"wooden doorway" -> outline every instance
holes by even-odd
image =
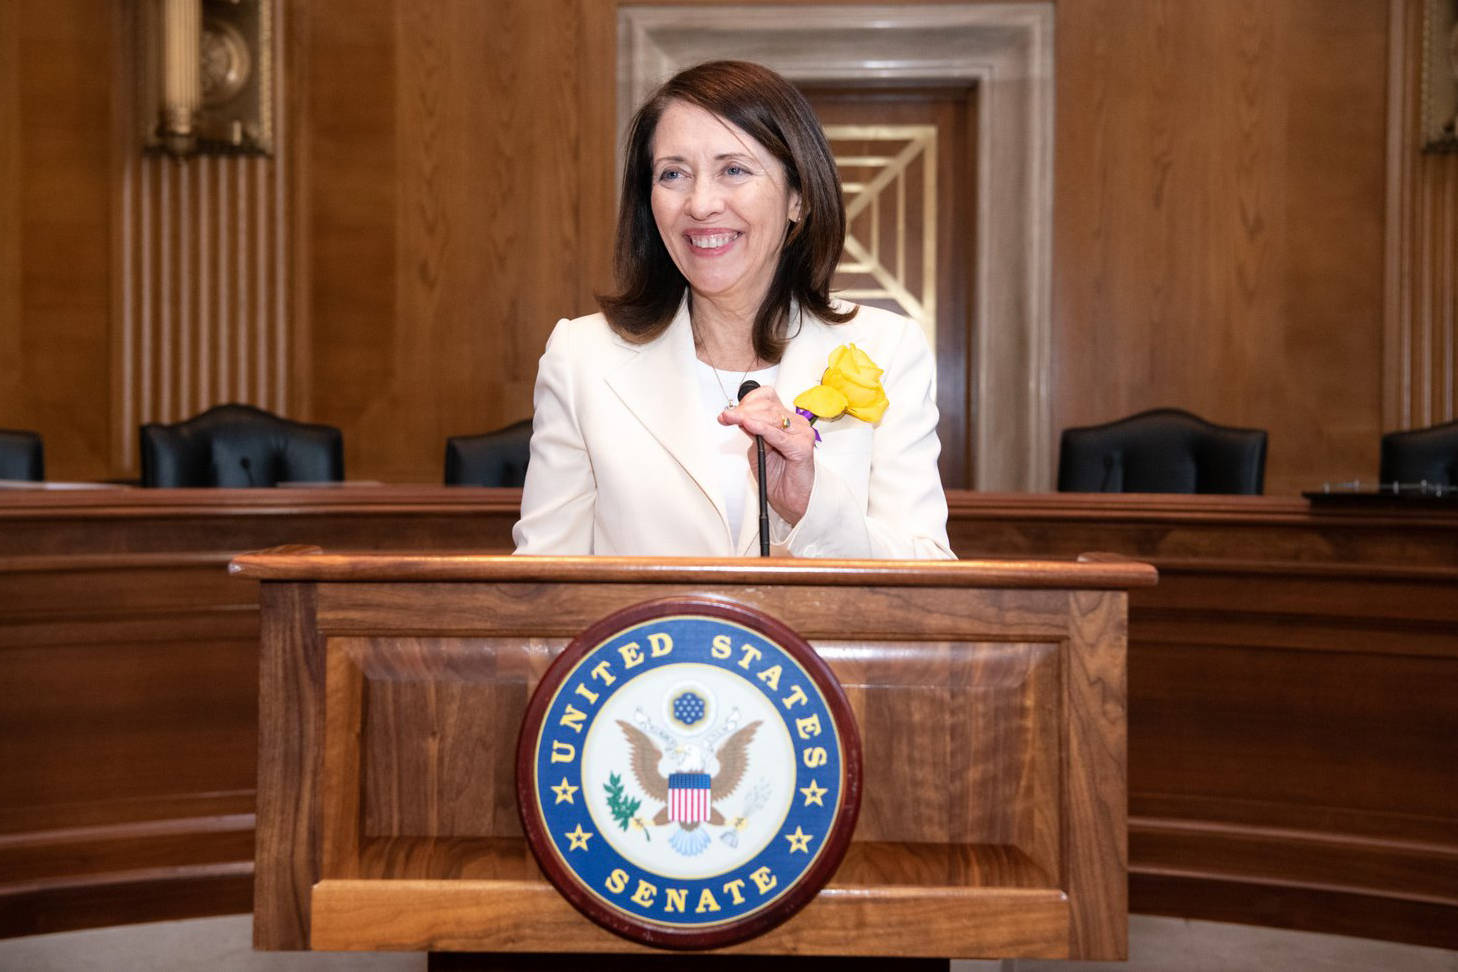
[[[847,245],[833,288],[848,299],[900,313],[922,323],[936,358],[942,481],[947,488],[971,488],[976,482],[976,457],[972,448],[977,392],[971,348],[975,348],[972,287],[976,276],[977,97],[974,84],[904,85],[848,82],[837,84],[800,84],[825,127],[844,182],[849,219]]]

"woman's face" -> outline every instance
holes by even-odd
[[[789,220],[800,218],[800,196],[788,188],[784,167],[758,142],[734,124],[697,106],[677,101],[670,103],[659,118],[651,146],[653,188],[650,198],[655,222],[668,252],[696,295],[728,303],[752,314],[763,298],[774,275]]]

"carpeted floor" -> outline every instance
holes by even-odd
[[[1135,915],[1130,921],[1131,953],[1129,963],[1078,963],[1036,960],[953,962],[951,972],[1165,972],[1238,972],[1244,970],[1297,970],[1301,972],[1458,972],[1458,952],[1343,937]],[[251,917],[239,916],[117,927],[0,941],[0,971],[13,972],[337,972],[425,972],[426,962],[422,954],[308,953],[259,953],[251,950]]]

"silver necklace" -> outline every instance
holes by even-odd
[[[704,362],[709,366],[717,384],[726,401],[726,408],[734,408],[737,404],[737,399],[730,395],[728,391],[723,384],[719,369],[709,362]],[[753,362],[751,362],[750,368],[745,371],[741,377],[739,384],[736,388],[742,386],[752,368]]]
[[[723,384],[719,369],[710,361],[705,358],[704,363],[709,367],[718,387],[725,399],[727,408],[734,408],[737,404],[737,398],[731,395]],[[757,355],[751,358],[750,364],[744,371],[736,388],[741,387],[757,361]],[[696,346],[702,348],[704,347],[691,320],[691,328]]]

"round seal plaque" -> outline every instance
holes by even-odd
[[[517,746],[517,804],[531,849],[549,879],[578,910],[607,929],[644,944],[676,948],[714,948],[759,935],[790,917],[816,894],[839,865],[859,813],[861,770],[859,737],[847,699],[829,667],[801,637],[767,614],[733,602],[702,597],[650,601],[617,612],[587,629],[552,663],[529,703]]]

